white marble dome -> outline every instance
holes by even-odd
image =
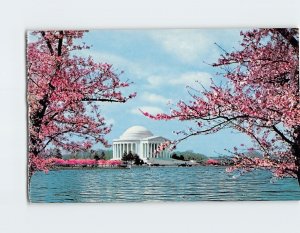
[[[153,136],[152,132],[145,128],[146,127],[140,126],[133,126],[129,128],[120,136],[121,141],[122,140],[139,140],[145,138],[147,138]]]
[[[163,151],[157,152],[158,147],[164,142],[169,140],[161,136],[154,136],[151,131],[146,128],[142,126],[132,126],[125,131],[118,139],[113,139],[113,160],[121,160],[124,154],[131,152],[138,155],[142,160],[146,161],[150,158],[170,158],[170,153],[167,149]]]

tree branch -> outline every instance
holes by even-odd
[[[52,56],[54,53],[54,52],[50,42],[46,37],[45,39],[45,31],[41,31],[41,33],[46,42],[47,45]]]
[[[272,127],[275,132],[279,135],[280,135],[282,139],[291,145],[295,144],[285,136],[274,124]]]
[[[123,100],[107,99],[101,98],[84,98],[81,100],[85,102],[89,101],[93,101],[106,102],[118,102],[125,103],[126,101],[125,99]]]
[[[63,35],[63,31],[61,31],[59,32],[60,36],[58,44],[58,53],[57,51],[59,57],[60,56],[62,55],[62,49]]]
[[[288,30],[284,28],[276,28],[278,29],[274,29],[278,32],[298,51],[299,49],[299,41],[297,41],[297,39],[290,35],[290,34]]]

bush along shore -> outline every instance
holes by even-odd
[[[208,159],[204,161],[199,162],[194,160],[189,160],[175,159],[171,158],[169,159],[165,159],[153,158],[149,159],[145,162],[142,160],[135,158],[131,160],[127,159],[123,160],[112,160],[96,159],[79,159],[65,159],[52,157],[52,158],[43,159],[43,163],[47,165],[48,170],[75,169],[79,170],[82,169],[122,169],[140,166],[144,167],[148,166],[159,167],[168,166],[166,167],[173,166],[185,167],[200,166],[225,166],[232,165],[231,160],[227,159],[224,163],[224,159],[220,160],[216,159]]]

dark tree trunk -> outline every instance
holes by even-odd
[[[297,177],[299,185],[300,187],[300,126],[297,126],[294,132],[296,136],[295,137],[295,141],[293,146],[292,147],[292,152],[296,159],[295,164],[296,162],[297,172]]]

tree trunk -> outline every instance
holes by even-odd
[[[296,136],[295,138],[295,142],[293,146],[292,147],[292,152],[296,159],[295,164],[296,162],[297,172],[297,177],[299,185],[300,187],[300,126],[297,126],[294,132]]]

